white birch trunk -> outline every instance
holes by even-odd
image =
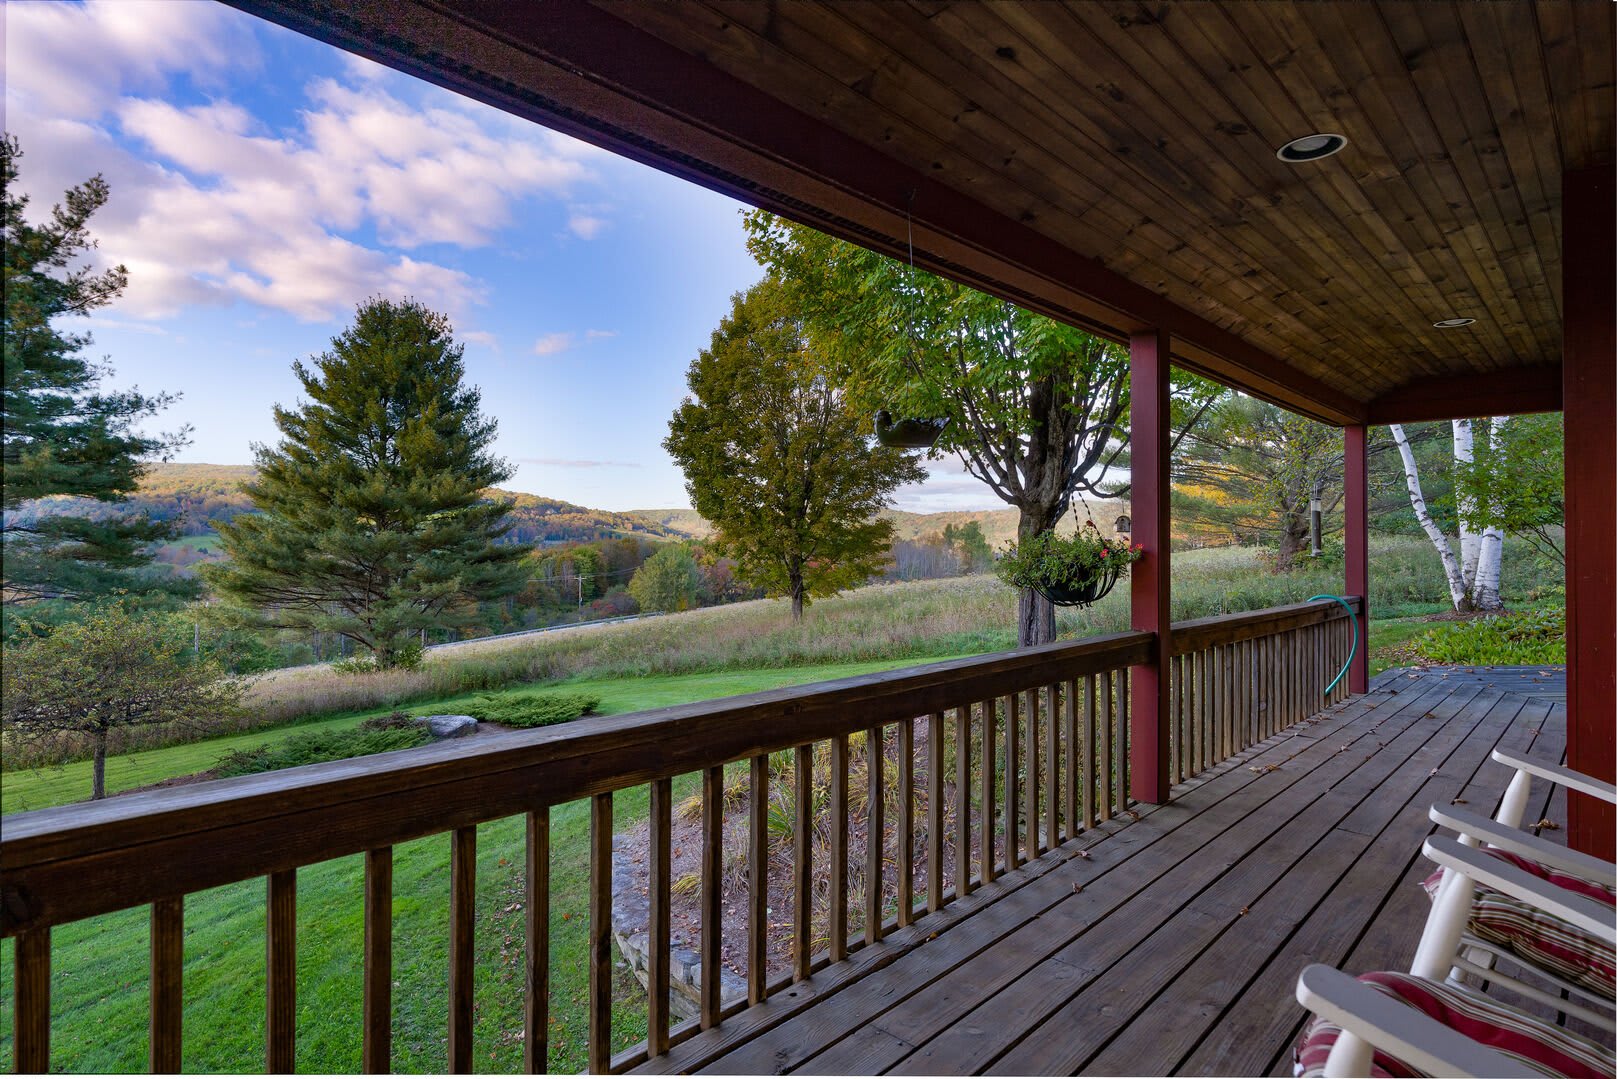
[[[1499,611],[1505,609],[1500,592],[1502,565],[1503,531],[1495,522],[1499,515],[1496,506],[1490,506],[1489,521],[1480,538],[1479,559],[1473,592],[1476,609],[1484,611]],[[1494,417],[1484,442],[1484,450],[1490,455],[1496,452],[1500,439],[1500,432],[1508,417]]]
[[[1468,609],[1469,598],[1460,565],[1447,538],[1432,518],[1422,493],[1414,454],[1401,425],[1395,424],[1389,426],[1400,452],[1412,508],[1420,524],[1440,556],[1448,583],[1454,608],[1458,611]]]
[[[1477,517],[1474,501],[1464,496],[1457,500],[1461,571],[1468,595],[1475,595],[1476,576],[1481,548],[1481,537],[1472,526]],[[1474,461],[1474,436],[1472,420],[1467,419],[1452,420],[1453,440],[1453,455],[1457,466],[1462,469],[1470,467]]]

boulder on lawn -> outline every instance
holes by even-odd
[[[444,739],[457,738],[473,733],[479,723],[474,717],[467,715],[451,715],[447,714],[418,717],[418,721],[426,725],[432,737],[436,739]]]

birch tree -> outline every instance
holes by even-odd
[[[1400,454],[1412,510],[1441,559],[1454,609],[1460,612],[1502,610],[1503,605],[1499,592],[1502,557],[1502,532],[1495,523],[1489,523],[1479,531],[1476,526],[1484,519],[1483,509],[1472,494],[1462,493],[1457,496],[1459,515],[1459,554],[1434,517],[1422,491],[1418,465],[1409,439],[1401,424],[1392,424],[1390,429]],[[1461,471],[1474,466],[1475,438],[1471,420],[1454,420],[1453,425],[1453,451],[1457,469]],[[1485,450],[1492,452],[1493,432],[1491,428],[1484,438]]]

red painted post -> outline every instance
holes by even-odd
[[[1346,595],[1363,597],[1358,646],[1348,674],[1348,688],[1351,693],[1360,694],[1367,692],[1369,674],[1368,649],[1369,606],[1367,428],[1364,424],[1344,427],[1345,591]]]
[[[1138,802],[1157,803],[1168,801],[1169,708],[1167,662],[1170,652],[1170,491],[1169,468],[1170,425],[1169,394],[1170,342],[1167,332],[1156,330],[1133,335],[1130,340],[1131,403],[1130,407],[1131,499],[1133,540],[1144,547],[1144,554],[1131,570],[1132,628],[1156,634],[1153,662],[1132,667],[1130,684],[1130,793]]]
[[[1612,163],[1563,175],[1564,258],[1563,403],[1565,437],[1564,482],[1567,617],[1568,767],[1612,782],[1617,761],[1617,506],[1617,330],[1614,326],[1613,297],[1617,290],[1617,184]],[[1574,792],[1569,797],[1568,843],[1575,848],[1608,860],[1617,844],[1613,806]]]

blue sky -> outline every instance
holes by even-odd
[[[739,291],[761,273],[743,247],[739,203],[216,4],[179,0],[112,0],[87,4],[12,2],[5,7],[6,128],[22,141],[22,178],[36,220],[70,186],[99,171],[111,185],[112,200],[91,223],[104,259],[129,268],[130,288],[86,323],[115,372],[112,383],[183,394],[157,426],[193,428],[183,461],[248,463],[251,443],[275,440],[269,406],[298,399],[290,362],[323,350],[365,297],[410,295],[450,314],[487,412],[499,421],[498,451],[518,468],[510,487],[610,510],[688,505],[681,475],[660,447],[668,417],[684,393],[684,371]],[[934,464],[928,483],[900,492],[899,506],[919,510],[993,507],[993,495],[950,462]]]

